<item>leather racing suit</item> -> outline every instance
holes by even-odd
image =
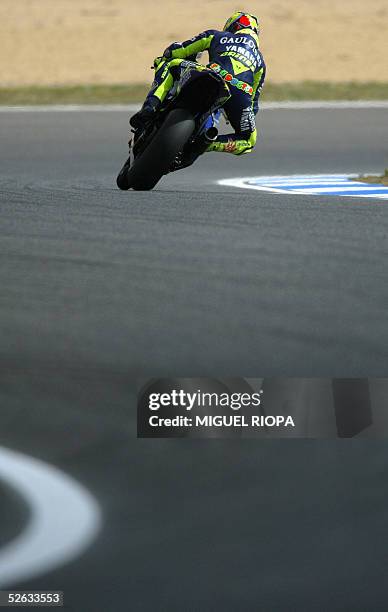
[[[209,55],[209,62],[208,66],[222,76],[229,86],[231,96],[224,106],[225,113],[235,133],[220,136],[208,146],[207,151],[221,151],[239,155],[251,152],[256,142],[257,134],[255,118],[259,108],[259,97],[265,80],[266,68],[263,57],[258,47],[259,43],[257,35],[249,28],[233,33],[226,31],[208,30],[182,43],[173,43],[165,50],[160,63],[156,62],[156,70],[154,82],[145,102],[144,106],[148,104],[152,106],[163,101],[173,85],[174,81],[174,72],[184,59],[195,60],[198,54],[207,50]]]

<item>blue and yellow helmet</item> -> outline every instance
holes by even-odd
[[[250,29],[254,31],[258,36],[260,31],[258,18],[250,14],[243,12],[236,12],[227,20],[223,28],[224,31],[229,31],[233,33],[237,32],[243,29]]]

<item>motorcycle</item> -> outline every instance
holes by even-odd
[[[211,69],[191,61],[183,61],[180,67],[180,74],[168,95],[153,119],[142,130],[132,130],[134,135],[129,144],[131,153],[117,176],[117,186],[122,190],[152,190],[162,177],[167,174],[191,165],[196,158],[204,152],[210,142],[216,139],[218,132],[217,126],[219,122],[222,107],[230,97],[230,92],[227,84],[220,75]]]

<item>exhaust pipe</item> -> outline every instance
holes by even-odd
[[[218,135],[218,130],[215,126],[208,128],[204,134],[204,138],[207,143],[211,143],[211,142],[215,141]]]

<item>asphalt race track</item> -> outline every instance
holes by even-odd
[[[101,508],[102,528],[93,544],[72,561],[32,580],[17,581],[16,589],[64,590],[66,609],[78,612],[173,610],[347,611],[386,610],[387,469],[388,453],[384,441],[322,441],[188,440],[156,441],[136,439],[135,395],[137,378],[168,376],[335,377],[387,377],[388,347],[388,202],[369,199],[284,195],[229,188],[216,184],[222,178],[273,174],[367,172],[387,167],[388,109],[264,110],[260,121],[261,136],[255,153],[243,158],[209,153],[192,168],[165,178],[153,193],[119,192],[114,181],[126,153],[127,116],[121,112],[0,113],[1,290],[0,295],[0,445],[40,459],[59,468],[89,490]],[[30,510],[11,482],[0,486],[0,553],[23,532]]]

